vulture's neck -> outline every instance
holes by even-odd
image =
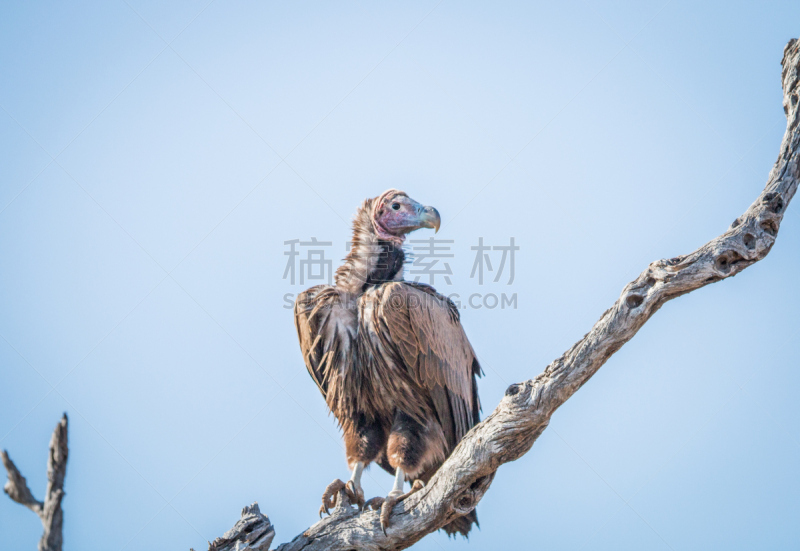
[[[405,257],[402,247],[402,242],[395,243],[378,238],[371,220],[372,206],[372,200],[367,200],[362,205],[354,218],[352,243],[350,251],[345,258],[343,265],[338,268],[335,276],[336,286],[341,290],[351,294],[360,295],[370,286],[390,281],[402,280]]]

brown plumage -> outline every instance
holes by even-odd
[[[401,245],[406,234],[421,227],[439,227],[438,211],[418,204],[401,191],[392,190],[364,202],[354,218],[353,247],[336,274],[335,285],[317,285],[300,294],[295,305],[295,321],[305,364],[343,430],[348,464],[355,471],[347,490],[360,504],[364,502],[359,483],[362,467],[375,462],[389,472],[413,481],[427,482],[460,440],[478,420],[480,408],[476,382],[482,371],[460,322],[459,312],[453,303],[430,286],[403,281],[404,252]],[[446,532],[467,534],[477,519],[475,511],[446,525]],[[387,500],[397,497],[402,477]],[[325,509],[331,494],[327,490],[322,503]],[[385,505],[382,522],[390,515]],[[335,480],[335,489],[344,485]]]

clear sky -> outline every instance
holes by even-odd
[[[584,334],[631,280],[653,260],[687,253],[724,230],[758,196],[777,154],[784,127],[779,64],[786,41],[800,34],[798,2],[621,1],[617,2],[275,2],[106,0],[96,2],[3,2],[0,12],[0,445],[8,450],[39,499],[43,496],[48,439],[62,411],[70,415],[70,451],[65,500],[65,550],[197,550],[232,526],[243,506],[257,500],[277,528],[276,543],[289,540],[315,521],[321,493],[331,479],[348,477],[340,434],[303,365],[287,299],[317,280],[299,282],[300,260],[319,250],[334,268],[345,253],[350,218],[361,201],[394,186],[441,211],[443,258],[416,257],[433,268],[436,287],[463,300],[462,320],[487,373],[479,385],[486,415],[509,384],[533,377]],[[529,454],[502,468],[478,509],[482,527],[467,542],[436,533],[417,544],[417,549],[787,549],[800,547],[800,435],[798,349],[800,342],[800,211],[791,205],[771,255],[739,276],[670,302],[562,408]],[[0,539],[3,549],[33,549],[42,531],[34,514],[0,495]],[[471,274],[480,237],[488,246],[518,245],[512,282],[509,258],[497,282],[502,250],[490,250],[482,284]],[[363,478],[367,497],[387,494],[392,477],[374,468]],[[285,241],[315,239],[331,245],[299,246],[293,258]],[[503,293],[517,303],[489,308]]]

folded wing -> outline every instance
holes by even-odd
[[[332,285],[320,285],[311,288],[299,295],[295,303],[295,323],[305,364],[309,373],[328,403],[329,407],[335,411],[334,397],[332,391],[337,382],[337,374],[342,372],[346,362],[351,361],[355,345],[355,335],[357,323],[355,311],[342,303],[341,296]]]
[[[478,422],[480,407],[477,391],[476,378],[482,374],[480,366],[461,324],[458,310],[452,302],[429,286],[407,282],[385,283],[376,317],[380,325],[379,336],[385,349],[393,351],[402,360],[412,379],[429,393],[450,449]]]

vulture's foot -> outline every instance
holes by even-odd
[[[380,516],[381,528],[386,536],[386,529],[389,525],[390,516],[393,508],[396,504],[404,500],[417,491],[424,487],[424,483],[419,479],[414,481],[411,488],[407,493],[403,493],[402,490],[392,490],[386,498],[373,498],[366,503],[374,510],[380,507]]]
[[[385,500],[383,497],[378,496],[366,501],[363,508],[370,508],[373,510],[379,510]]]
[[[345,487],[345,491],[346,491],[351,503],[358,507],[359,511],[363,510],[365,503],[364,493],[362,489],[359,484],[352,480],[351,480],[346,483]]]
[[[323,513],[330,514],[329,509],[336,505],[338,493],[346,487],[345,483],[339,479],[336,479],[327,486],[322,496],[322,504],[319,511],[320,518],[322,519]]]
[[[364,506],[364,497],[363,490],[351,480],[346,483],[339,479],[334,479],[326,488],[322,496],[322,504],[319,511],[320,518],[322,518],[323,513],[330,514],[329,509],[337,506],[339,492],[344,490],[349,498],[350,503],[356,505],[361,510]]]

